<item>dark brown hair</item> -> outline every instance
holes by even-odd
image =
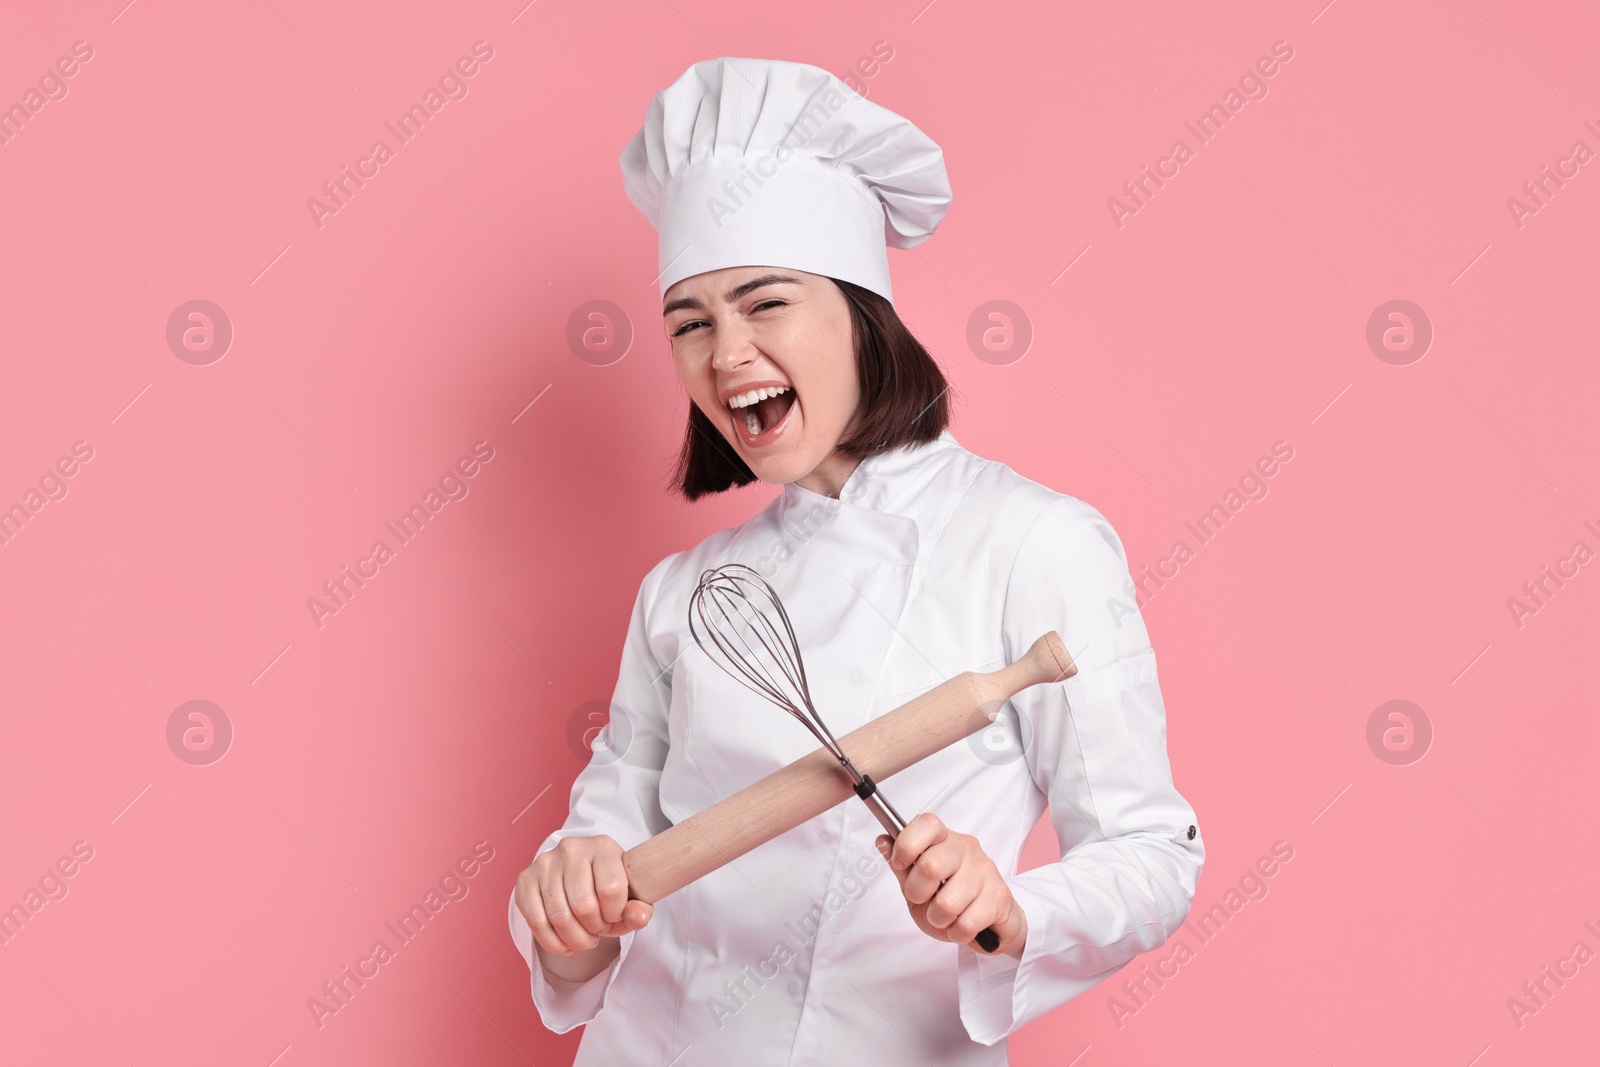
[[[862,458],[912,443],[924,443],[936,440],[949,425],[949,382],[932,356],[902,322],[890,301],[872,291],[843,280],[830,279],[840,288],[849,306],[861,407],[857,427],[838,442],[837,450]],[[673,489],[689,500],[753,482],[755,475],[722,434],[691,400],[684,440],[672,475]]]

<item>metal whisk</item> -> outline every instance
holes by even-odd
[[[704,571],[689,601],[689,624],[692,637],[703,652],[736,681],[792,714],[836,757],[856,792],[893,840],[907,824],[869,776],[861,773],[844,753],[815,708],[808,687],[803,659],[788,615],[775,590],[752,568],[736,562]],[[974,938],[987,953],[996,951],[999,937],[988,927]],[[697,617],[705,633],[695,626]]]

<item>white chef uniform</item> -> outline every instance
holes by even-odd
[[[512,901],[507,915],[513,939],[530,966],[532,998],[546,1026],[560,1033],[588,1023],[575,1063],[584,1065],[1005,1065],[1005,1035],[1097,984],[1138,954],[1162,945],[1187,915],[1205,854],[1194,811],[1172,783],[1155,659],[1142,618],[1119,610],[1129,572],[1120,539],[1099,511],[966,450],[946,430],[938,440],[864,458],[834,500],[791,483],[753,518],[660,561],[640,583],[608,726],[572,787],[570,815],[537,852],[567,836],[607,834],[627,849],[818,747],[816,739],[787,713],[731,679],[694,644],[688,626],[689,596],[704,569],[736,561],[756,568],[777,591],[795,628],[818,713],[838,737],[965,670],[998,670],[1054,628],[1079,666],[1074,678],[1022,690],[1002,711],[1001,723],[879,783],[905,819],[930,809],[955,830],[977,836],[1027,915],[1028,935],[1022,960],[933,939],[915,926],[897,880],[873,845],[882,828],[854,797],[656,903],[648,927],[622,936],[620,956],[609,968],[572,991],[558,995],[538,965],[528,924]],[[1061,861],[1017,873],[1018,851],[1047,805],[1062,852]]]

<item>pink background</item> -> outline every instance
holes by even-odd
[[[1204,822],[1209,854],[1194,913],[1214,908],[1280,840],[1294,855],[1203,945],[1136,1013],[1114,1018],[1112,997],[1168,946],[1012,1038],[1014,1063],[1535,1064],[1593,1062],[1600,961],[1590,960],[1520,1026],[1506,1002],[1581,942],[1600,953],[1595,714],[1584,665],[1596,647],[1600,563],[1589,562],[1519,627],[1506,602],[1580,541],[1600,551],[1593,309],[1600,161],[1590,161],[1520,227],[1506,202],[1580,140],[1600,151],[1599,15],[1586,3],[1269,4],[673,3],[106,3],[14,5],[0,40],[0,104],[19,100],[80,39],[94,54],[0,151],[4,199],[0,505],[19,503],[80,440],[93,454],[0,550],[4,729],[0,771],[0,907],[20,901],[81,840],[93,855],[0,951],[1,1059],[22,1064],[570,1063],[578,1037],[543,1030],[504,922],[511,883],[564,811],[578,763],[567,733],[611,689],[633,593],[649,565],[760,508],[770,485],[686,507],[664,492],[686,405],[660,333],[653,232],[624,197],[616,159],[654,92],[716,53],[804,60],[845,75],[882,40],[894,54],[860,84],[944,146],[955,205],[936,238],[892,259],[900,311],[953,377],[959,442],[1104,511],[1140,572],[1281,440],[1294,457],[1148,601],[1177,782]],[[413,102],[480,39],[494,50],[455,99],[320,229],[305,205]],[[420,936],[319,1028],[306,1003],[481,840],[493,855]],[[481,440],[494,452],[433,522],[319,628],[306,604]],[[1120,229],[1106,202],[1156,160],[1278,40],[1294,50],[1250,102]],[[194,298],[219,305],[235,332],[223,358],[193,366],[168,347],[167,320]],[[201,767],[178,759],[167,723],[190,700],[212,701],[234,730],[224,758]],[[1375,708],[1410,700],[1432,725],[1425,758],[1396,766],[1367,741]],[[568,319],[593,299],[620,306],[636,333],[622,358],[570,348]],[[1395,298],[1420,306],[1435,338],[1384,362],[1367,343],[1368,318]],[[990,299],[1017,304],[1034,333],[1026,354],[969,347],[968,323]],[[1029,865],[1055,858],[1053,834],[1035,831]]]

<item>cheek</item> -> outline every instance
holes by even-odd
[[[859,386],[853,354],[836,360],[828,367],[827,378],[827,391],[837,409],[837,415],[841,420],[847,420],[854,411],[859,401]]]
[[[728,420],[727,409],[722,406],[714,393],[709,391],[702,393],[691,393],[692,401],[706,419],[714,425],[726,431]]]
[[[856,408],[859,390],[852,341],[847,324],[841,333],[838,327],[834,326],[819,332],[828,338],[826,349],[810,361],[805,381],[797,381],[803,395],[811,398],[812,418],[822,420],[829,420],[843,424]]]
[[[847,423],[856,406],[855,396],[857,389],[853,374],[846,374],[834,368],[811,376],[808,389],[802,386],[804,396],[811,402],[805,407],[806,414],[811,423],[841,428]]]
[[[714,402],[716,389],[714,375],[707,362],[694,358],[693,353],[680,349],[674,349],[673,356],[674,368],[681,385],[691,398],[701,402],[703,411],[707,403]]]
[[[722,407],[717,399],[717,384],[701,366],[687,365],[679,360],[674,360],[674,365],[678,375],[678,382],[690,401],[710,421],[715,422]]]

